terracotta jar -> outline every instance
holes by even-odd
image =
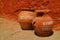
[[[19,13],[19,18],[18,16],[19,22],[20,24],[22,29],[25,30],[29,30],[33,29],[32,25],[32,21],[36,16],[34,15],[36,15],[34,11],[35,10],[25,10],[27,9],[23,10]]]
[[[53,25],[53,20],[50,16],[46,15],[39,17],[37,17],[35,18],[32,23],[34,26],[36,36],[37,35],[42,37],[46,37],[52,35],[53,33],[52,29]]]

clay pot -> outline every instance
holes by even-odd
[[[36,16],[34,15],[36,15],[34,11],[32,10],[23,10],[19,13],[19,19],[18,17],[19,21],[20,24],[22,29],[25,30],[29,30],[33,29],[32,25],[32,21]]]
[[[46,15],[45,15],[41,17],[37,17],[33,20],[32,24],[34,25],[35,33],[37,35],[42,37],[46,37],[52,35],[53,33],[52,29],[53,25],[53,20],[50,16]]]

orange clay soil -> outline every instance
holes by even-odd
[[[10,20],[12,19],[17,20],[18,16],[18,14],[21,10],[23,8],[30,8],[28,9],[32,8],[36,10],[37,9],[48,9],[52,11],[49,13],[48,14],[54,19],[55,23],[54,27],[52,28],[55,30],[60,30],[60,20],[58,20],[60,17],[60,11],[59,13],[60,9],[60,0],[0,0],[0,16],[6,18]]]

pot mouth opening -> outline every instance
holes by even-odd
[[[35,10],[33,9],[23,9],[20,11],[28,11],[35,12]]]
[[[37,12],[36,16],[37,14],[37,17],[41,17],[46,13],[42,12]]]

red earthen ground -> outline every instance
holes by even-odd
[[[49,13],[48,14],[54,19],[55,23],[54,27],[53,28],[53,29],[58,30],[60,30],[60,20],[57,19],[60,18],[60,0],[0,0],[0,17],[3,17],[8,19],[11,20],[11,19],[16,20],[18,19],[18,15],[22,8],[27,8],[31,9],[32,8],[36,10],[37,9],[48,9],[52,11]]]

